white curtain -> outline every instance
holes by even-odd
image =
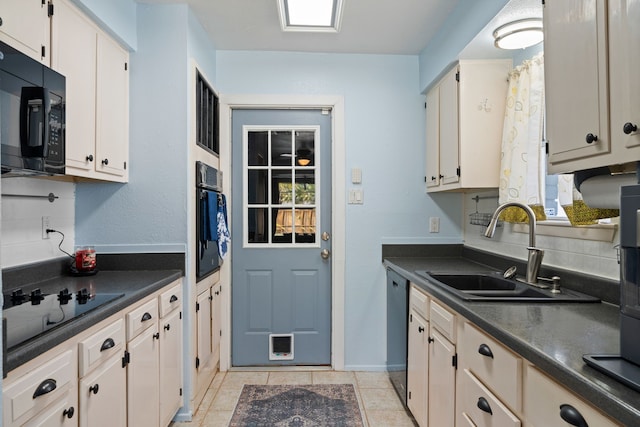
[[[529,205],[534,211],[538,220],[544,220],[545,156],[542,140],[543,136],[544,98],[544,68],[543,55],[542,53],[529,60],[525,61],[510,73],[502,141],[499,199],[499,203],[518,202]],[[515,208],[506,210],[502,217],[505,221],[516,222],[527,222],[527,217],[523,210]]]

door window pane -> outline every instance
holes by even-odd
[[[268,156],[268,141],[269,131],[252,131],[248,133],[248,166],[267,166]]]
[[[295,239],[296,243],[314,243],[316,235],[316,209],[296,209],[295,214]]]
[[[296,131],[295,147],[296,157],[296,166],[315,166],[315,157],[314,159],[315,148],[314,144],[315,138],[315,131]]]
[[[268,210],[264,208],[249,208],[247,212],[248,222],[248,243],[269,243],[269,237],[267,233],[268,223]]]
[[[268,170],[264,169],[264,170],[257,169],[257,170],[248,170],[248,204],[266,204],[268,199]]]
[[[291,179],[291,175],[292,171],[290,169],[286,170],[280,169],[274,169],[272,172],[272,204],[292,204],[293,199],[293,195]]]
[[[292,131],[271,131],[272,166],[291,166],[292,162]]]
[[[295,194],[295,205],[306,205],[315,204],[315,171],[312,170],[308,171],[296,171]]]

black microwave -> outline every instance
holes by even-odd
[[[65,77],[42,64],[4,43],[0,42],[0,123],[1,169],[2,176],[47,175],[59,175],[65,173]]]

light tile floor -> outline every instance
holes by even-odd
[[[415,425],[411,417],[405,410],[388,378],[388,374],[383,372],[349,372],[327,371],[232,371],[216,375],[191,423],[172,423],[170,427],[227,427],[244,384],[353,384],[361,407],[364,413],[365,427],[414,427]]]

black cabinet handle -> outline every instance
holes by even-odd
[[[590,144],[594,142],[598,141],[598,139],[597,135],[591,134],[593,133],[588,133],[585,139],[588,144]]]
[[[49,393],[55,390],[57,386],[56,380],[52,379],[47,379],[40,383],[39,385],[34,392],[33,397],[34,399],[38,397]]]
[[[431,180],[434,181],[436,180],[436,177],[435,176],[431,176]]]
[[[164,327],[164,330],[169,331],[170,329],[170,324],[166,324]]]
[[[571,425],[578,427],[588,427],[587,423],[579,411],[572,406],[567,404],[561,404],[560,407],[560,417],[566,422]]]
[[[104,165],[108,165],[109,161],[108,158],[106,158],[100,162]]]
[[[151,314],[147,312],[145,312],[140,320],[144,322],[145,321],[151,320],[152,318]]]
[[[477,406],[480,410],[489,414],[492,415],[492,410],[488,401],[483,397],[479,397],[478,399]]]
[[[109,338],[105,340],[101,346],[100,351],[101,352],[107,350],[114,347],[115,345],[115,343],[113,339],[111,338]]]
[[[481,344],[478,349],[478,353],[486,357],[492,358],[494,357],[492,352],[489,346],[485,344]]]
[[[158,339],[160,338],[160,334],[159,333],[155,333],[154,335],[153,333],[153,339]]]
[[[439,177],[441,179],[445,178],[444,177],[444,175],[440,174]]]
[[[91,155],[86,156],[86,160],[89,162],[93,162],[94,158],[93,155],[89,154]]]
[[[71,419],[73,416],[75,412],[75,410],[73,406],[72,406],[63,411],[63,417],[65,417],[65,416],[69,419]]]
[[[434,338],[430,337],[428,337],[428,343],[430,343],[434,342]]]
[[[99,389],[99,384],[94,384],[96,385],[90,386],[89,391],[93,393],[94,395],[98,393]]]
[[[170,301],[168,302],[172,303],[178,300],[178,297],[176,295],[172,295],[170,298]]]
[[[637,125],[636,125],[632,123],[628,122],[623,125],[623,132],[628,135],[632,133],[637,131]]]
[[[424,332],[424,327],[420,326],[418,328],[418,332],[420,333]]]

